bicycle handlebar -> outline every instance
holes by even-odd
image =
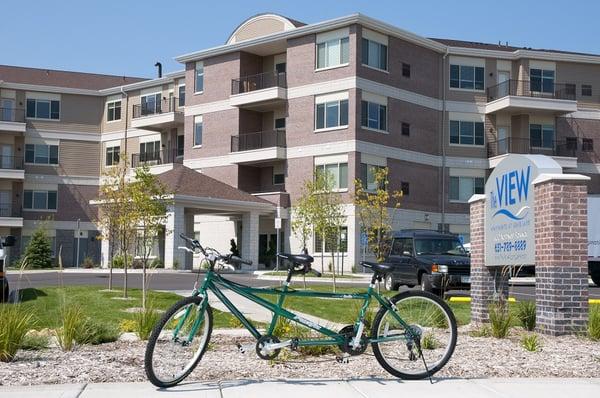
[[[221,255],[217,257],[217,259],[229,264],[238,264],[251,265],[254,263],[250,260],[246,260],[234,255]],[[191,245],[193,249],[199,249],[206,256],[206,251],[201,245],[198,240],[188,237],[181,233],[180,237],[190,245]],[[186,247],[185,249],[192,252],[194,251]]]

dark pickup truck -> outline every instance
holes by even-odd
[[[390,253],[387,257],[385,263],[393,265],[392,270],[385,278],[385,289],[390,290],[397,290],[401,284],[411,287],[420,285],[422,290],[439,294],[444,289],[470,289],[470,258],[456,235],[427,230],[403,230],[394,233]]]

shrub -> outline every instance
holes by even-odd
[[[517,306],[517,317],[522,327],[528,331],[534,331],[536,324],[536,305],[534,301],[520,301]]]
[[[88,318],[82,323],[82,330],[74,337],[77,344],[88,344],[97,345],[117,341],[119,337],[119,330],[115,327],[103,324]]]
[[[85,320],[85,319],[82,309],[77,305],[68,305],[64,304],[61,316],[61,326],[55,330],[55,332],[58,344],[63,351],[70,351],[74,348],[76,337],[82,332]]]
[[[119,254],[114,256],[112,262],[112,268],[115,268],[120,269],[124,268],[124,256],[123,256]],[[127,257],[128,263],[128,267],[132,267],[132,264],[133,260],[132,256],[128,255]]]
[[[508,335],[512,319],[512,315],[510,313],[506,304],[502,302],[497,302],[489,305],[489,316],[490,320],[491,332],[492,336],[498,338],[504,338]]]
[[[84,268],[89,269],[94,268],[96,264],[95,264],[93,260],[90,256],[86,256],[83,260],[82,264],[80,265]]]
[[[230,239],[230,251],[232,255],[240,257],[240,253],[235,240],[234,238]]]
[[[150,267],[154,269],[161,268],[161,269],[164,268],[164,264],[163,263],[160,259],[160,258],[157,257],[152,260]]]
[[[289,338],[296,338],[300,340],[306,340],[314,337],[311,330],[289,320],[290,319],[279,317],[272,335],[279,337],[278,338],[282,341]],[[311,356],[317,356],[337,352],[335,346],[326,345],[328,346],[307,346],[299,347],[297,351],[304,355]]]
[[[141,340],[147,340],[149,337],[155,324],[159,321],[160,315],[152,305],[148,305],[146,308],[139,312],[135,313],[134,318],[135,323],[136,321],[136,327],[135,331],[138,336]]]
[[[589,338],[595,341],[600,341],[600,306],[595,305],[590,308],[588,326],[588,334]]]
[[[439,347],[439,343],[435,337],[432,333],[426,333],[423,337],[421,343],[421,345],[422,349],[429,350],[433,350]]]
[[[120,324],[120,330],[123,332],[135,332],[137,327],[137,323],[135,320],[131,319],[123,319]]]
[[[535,334],[524,334],[521,340],[521,343],[522,347],[531,352],[538,352],[541,348],[541,344],[537,335]]]
[[[9,362],[13,360],[16,353],[20,347],[29,328],[33,323],[33,315],[31,311],[23,309],[20,305],[11,305],[5,304],[0,306],[0,362]]]
[[[52,268],[52,254],[51,243],[43,226],[41,226],[34,231],[28,244],[25,249],[23,259],[26,263],[28,268],[36,269],[47,268]]]
[[[476,329],[470,331],[469,334],[472,337],[490,337],[491,335],[491,330],[489,326],[490,325],[482,325]]]
[[[21,344],[21,348],[24,350],[40,350],[48,348],[50,340],[50,336],[42,333],[35,330],[30,330],[24,337]]]

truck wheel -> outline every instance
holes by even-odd
[[[598,272],[594,272],[591,274],[591,278],[593,282],[596,286],[600,286],[600,271],[596,271]]]
[[[425,292],[429,292],[435,295],[440,296],[442,291],[441,289],[433,288],[429,276],[430,275],[425,273],[421,275],[421,290]]]
[[[399,288],[399,284],[394,281],[392,276],[391,274],[387,274],[385,277],[384,284],[385,290],[388,291],[397,291]]]

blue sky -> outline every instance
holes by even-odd
[[[237,25],[250,16],[267,11],[279,13],[307,23],[311,23],[359,12],[427,37],[441,37],[495,43],[508,41],[510,45],[559,49],[600,54],[600,1],[566,1],[536,2],[523,0],[485,1],[426,1],[410,2],[405,0],[337,1],[330,0],[274,1],[235,1],[115,0],[93,1],[55,0],[51,2],[35,0],[2,1],[0,24],[0,64],[15,65],[150,77],[155,75],[154,63],[161,60],[165,71],[174,71],[183,67],[172,59],[178,55],[222,44]]]

